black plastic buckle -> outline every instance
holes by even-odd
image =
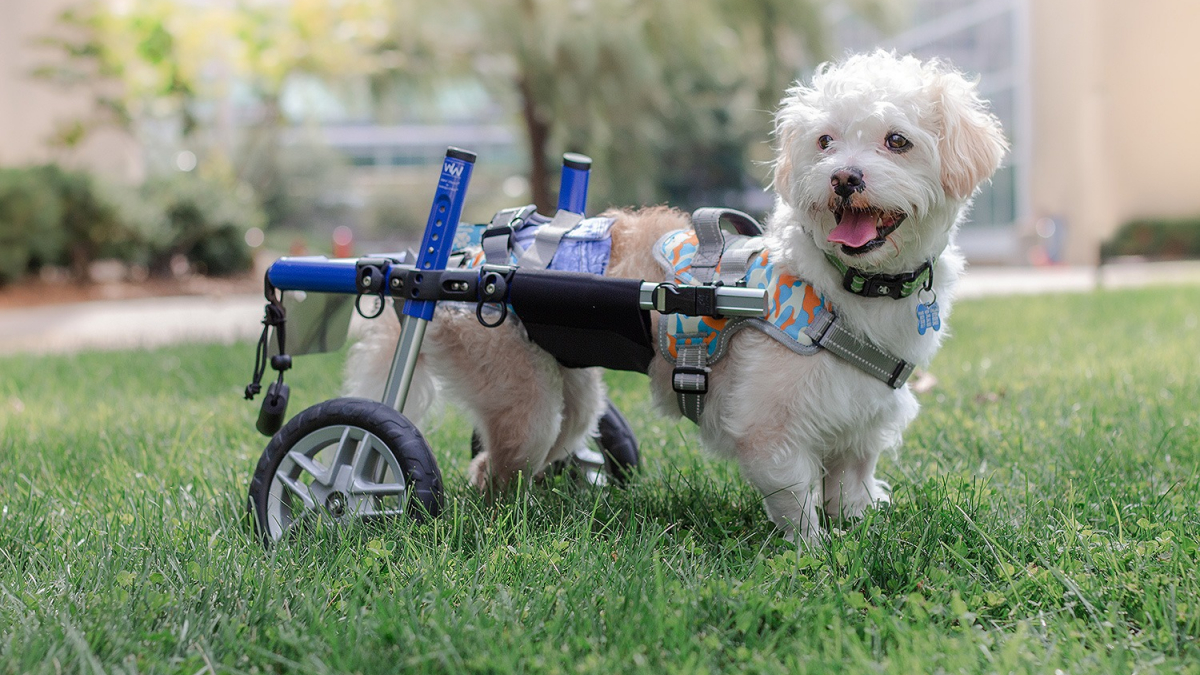
[[[684,366],[676,366],[672,372],[672,385],[673,389],[676,393],[687,394],[706,394],[708,391],[708,377],[711,372],[710,368],[706,367]],[[694,385],[680,383],[679,375],[695,375],[699,377]]]
[[[480,246],[483,247],[483,242],[490,237],[499,236],[505,236],[510,238],[510,242],[509,246],[511,249],[511,239],[517,230],[510,222],[509,224],[494,226],[488,226],[480,236]]]
[[[897,300],[901,299],[904,284],[898,281],[876,277],[868,277],[865,282],[864,290],[869,290],[869,297],[889,297]]]
[[[896,300],[903,299],[905,286],[916,280],[924,271],[927,263],[917,270],[908,273],[892,275],[886,274],[866,275],[853,268],[847,270],[843,279],[843,288],[857,295],[868,298],[874,298],[889,297]],[[854,283],[857,279],[862,281],[862,286],[860,290],[854,290]]]
[[[687,286],[681,287],[666,283],[662,283],[655,288],[654,299],[655,310],[665,314],[671,314],[680,313],[691,316],[703,316],[718,317],[716,287],[707,285],[701,286]]]

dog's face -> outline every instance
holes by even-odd
[[[1007,146],[999,124],[976,93],[974,85],[942,64],[878,52],[820,68],[809,85],[790,89],[777,116],[776,133],[780,145],[774,180],[776,192],[795,212],[805,233],[823,250],[840,257],[847,265],[868,271],[895,272],[912,269],[944,249],[961,212],[978,186],[996,170]]]

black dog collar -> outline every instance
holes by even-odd
[[[833,254],[826,253],[826,257],[842,275],[844,289],[857,295],[868,298],[890,297],[897,300],[905,298],[922,289],[931,289],[933,282],[933,260],[927,261],[914,271],[898,274],[867,274],[858,269],[849,267]]]

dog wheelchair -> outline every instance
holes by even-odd
[[[555,221],[526,209],[507,222],[500,217],[485,227],[459,223],[475,159],[474,153],[453,147],[447,150],[419,251],[371,255],[359,258],[283,257],[271,265],[265,277],[266,315],[257,351],[253,382],[245,390],[247,400],[258,394],[268,365],[279,374],[265,392],[256,429],[272,438],[260,457],[249,487],[248,508],[265,544],[278,540],[309,519],[326,518],[339,522],[407,517],[419,520],[438,516],[443,507],[443,486],[439,467],[424,436],[403,414],[424,336],[438,302],[471,303],[484,326],[499,326],[510,312],[519,318],[529,337],[567,367],[600,367],[646,373],[655,353],[650,311],[691,316],[760,317],[766,309],[766,291],[718,284],[693,285],[612,278],[597,274],[488,262],[478,267],[448,268],[448,260],[472,227],[481,241],[500,234],[508,235],[531,218],[544,225]],[[344,342],[353,308],[368,319],[383,314],[389,297],[402,328],[381,401],[338,397],[313,405],[285,422],[289,389],[283,378],[295,355],[337,350]],[[578,449],[568,461],[592,484],[622,484],[639,463],[637,440],[621,413],[610,401],[592,446]],[[564,156],[558,208],[577,222],[584,212],[591,159],[570,153]],[[706,367],[689,374],[676,367],[676,378],[704,385]],[[363,300],[375,300],[374,312],[363,307]],[[479,451],[478,433],[472,439],[473,452]]]

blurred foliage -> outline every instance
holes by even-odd
[[[146,135],[174,128],[181,147],[194,148],[201,164],[233,169],[233,184],[249,183],[273,224],[304,226],[303,217],[322,218],[330,215],[326,204],[310,203],[323,197],[321,191],[296,188],[326,182],[341,161],[308,147],[286,149],[281,136],[286,123],[280,110],[280,97],[289,78],[303,73],[331,80],[362,77],[379,69],[380,42],[392,21],[391,4],[380,0],[293,0],[289,2],[181,3],[170,0],[138,0],[118,6],[96,3],[64,11],[55,34],[42,39],[59,57],[35,70],[35,76],[70,87],[89,87],[95,104],[89,116],[64,122],[54,140],[60,146],[75,147],[100,126],[116,126],[148,142]],[[252,117],[237,134],[222,101],[249,96],[255,101]]]
[[[519,115],[527,134],[533,197],[544,208],[551,206],[550,191],[556,159],[566,149],[590,154],[604,167],[592,189],[601,200],[616,203],[645,203],[742,186],[748,173],[766,174],[752,163],[770,159],[771,114],[787,87],[803,69],[828,56],[832,51],[821,0],[712,0],[704,3],[675,0],[446,0],[434,4],[411,1],[398,13],[390,48],[411,54],[432,73],[474,73]],[[410,74],[409,59],[378,76]],[[891,4],[878,0],[857,2],[860,11]]]
[[[86,280],[90,264],[100,258],[118,258],[159,275],[170,274],[172,259],[181,254],[196,270],[217,276],[245,271],[252,265],[251,253],[244,240],[246,229],[264,225],[264,220],[251,195],[230,188],[228,181],[183,173],[152,179],[139,188],[100,184],[90,173],[62,169],[58,165],[0,169],[0,282],[14,281],[45,266],[68,266],[75,279]]]
[[[185,138],[192,134],[213,103],[228,96],[234,83],[247,86],[262,102],[262,118],[268,122],[278,116],[278,98],[288,77],[300,73],[336,78],[350,78],[374,73],[380,68],[379,45],[392,18],[391,4],[382,0],[292,0],[284,2],[246,0],[228,3],[186,3],[173,0],[136,0],[111,7],[103,3],[90,3],[66,9],[60,16],[56,32],[41,39],[42,45],[53,49],[60,57],[35,69],[34,75],[68,86],[91,86],[95,99],[94,117],[81,126],[85,130],[111,123],[131,131],[139,120],[152,119],[177,121]],[[77,142],[83,138],[76,133],[63,135]]]
[[[190,174],[179,173],[151,178],[138,190],[134,201],[123,200],[128,226],[134,234],[130,262],[145,265],[152,274],[164,275],[170,273],[173,257],[182,255],[202,274],[225,275],[248,270],[252,264],[251,251],[245,243],[245,232],[252,227],[261,227],[266,223],[251,194],[231,188],[227,182]]]
[[[253,188],[270,225],[305,231],[330,230],[340,224],[346,224],[352,219],[351,206],[348,202],[350,187],[344,159],[333,149],[314,138],[296,138],[289,144],[259,136],[240,150],[237,163],[240,179]]]
[[[53,261],[48,259],[62,247],[61,209],[58,194],[32,170],[2,169],[0,173],[0,282],[10,281],[24,275],[31,265],[38,265]]]
[[[1101,261],[1120,256],[1137,256],[1157,260],[1200,259],[1200,217],[1183,219],[1150,219],[1136,220],[1125,224],[1114,234],[1112,238],[1101,245]]]
[[[559,156],[566,150],[591,154],[600,168],[592,183],[593,206],[669,201],[688,205],[726,190],[732,194],[763,185],[770,159],[771,113],[795,76],[832,53],[825,8],[831,0],[482,0],[242,0],[226,3],[133,0],[117,5],[96,4],[64,12],[60,33],[45,39],[63,58],[38,70],[47,79],[93,89],[96,106],[92,118],[67,122],[57,138],[62,145],[77,145],[95,126],[114,123],[135,133],[148,121],[168,125],[201,160],[233,166],[235,181],[252,185],[272,224],[300,224],[286,201],[293,196],[288,167],[281,97],[290,80],[314,77],[336,92],[364,83],[374,101],[376,118],[385,119],[398,91],[433,97],[446,84],[467,79],[481,82],[524,134],[534,200],[549,212]],[[875,25],[887,25],[895,0],[851,0],[846,5]],[[235,97],[244,118],[231,119]]]
[[[103,252],[122,240],[124,236],[117,209],[99,194],[92,175],[82,172],[65,170],[55,164],[29,168],[0,170],[0,260],[0,280],[10,281],[44,265],[67,266],[78,276],[85,276],[89,264]]]

